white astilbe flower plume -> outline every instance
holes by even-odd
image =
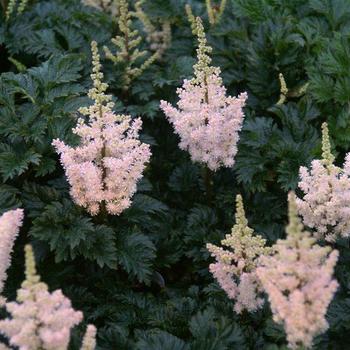
[[[16,209],[4,213],[0,218],[0,294],[3,290],[5,281],[7,277],[6,271],[9,267],[11,263],[11,255],[13,248],[14,242],[18,234],[21,225],[23,220],[23,209]],[[4,299],[0,296],[0,304],[4,303]]]
[[[96,327],[93,325],[88,325],[83,341],[82,346],[80,349],[81,350],[94,350],[96,346]]]
[[[297,214],[294,192],[289,197],[289,224],[286,229],[288,237],[284,240],[280,240],[272,247],[274,252],[271,256],[262,256],[259,260],[259,266],[257,270],[257,274],[268,296],[273,314],[274,321],[283,324],[289,345],[293,349],[297,349],[301,346],[308,348],[312,347],[313,338],[327,330],[328,324],[325,317],[327,309],[339,284],[332,277],[338,257],[338,251],[332,249],[328,246],[322,247],[316,244],[316,240],[310,233],[305,230]]]
[[[111,96],[105,94],[108,85],[102,82],[103,75],[96,42],[92,42],[93,68],[92,80],[94,85],[87,95],[96,102],[88,108],[81,108],[80,112],[89,117],[87,122],[81,118],[73,132],[80,136],[81,142],[79,146],[74,148],[57,139],[52,143],[61,157],[61,162],[64,168],[71,187],[71,195],[77,204],[87,209],[91,215],[97,215],[102,208],[112,215],[118,215],[131,205],[131,198],[136,191],[138,181],[142,176],[145,165],[150,159],[151,154],[149,145],[142,143],[139,139],[139,133],[143,123],[140,118],[132,121],[130,116],[116,115],[112,112]]]
[[[227,235],[225,239],[221,241],[222,245],[229,249],[225,249],[211,244],[207,244],[207,248],[216,260],[216,262],[210,265],[209,269],[218,282],[221,287],[227,294],[229,298],[235,300],[235,304],[234,308],[237,313],[241,313],[245,309],[250,312],[254,311],[263,306],[262,287],[256,275],[257,259],[262,255],[269,253],[270,248],[265,247],[266,240],[258,235],[254,235],[254,231],[249,227],[245,215],[242,198],[239,194],[236,199],[236,223],[232,229],[231,233]]]
[[[64,296],[60,289],[50,293],[46,284],[40,281],[40,276],[36,274],[35,262],[33,252],[31,246],[27,245],[25,248],[26,262],[26,268],[25,272],[26,278],[21,287],[17,292],[17,302],[6,302],[6,308],[11,317],[0,321],[0,333],[8,337],[11,345],[16,346],[21,350],[64,350],[68,349],[71,328],[81,322],[83,316],[80,311],[75,311],[71,306],[70,300]]]
[[[243,110],[247,96],[245,92],[236,97],[226,96],[226,89],[223,85],[220,75],[220,68],[210,66],[211,60],[208,54],[213,50],[207,44],[203,26],[201,21],[198,17],[194,25],[194,32],[198,37],[199,45],[197,51],[198,61],[194,68],[194,78],[190,80],[185,80],[182,87],[177,90],[179,97],[178,108],[171,106],[168,102],[162,101],[160,106],[169,120],[173,125],[176,134],[180,136],[180,148],[189,152],[193,161],[204,163],[212,170],[216,170],[222,166],[231,168],[234,164],[234,158],[237,152],[237,144],[244,117]]]
[[[296,202],[299,212],[303,219],[305,225],[315,230],[317,238],[323,238],[328,241],[334,241],[338,237],[349,237],[350,233],[350,153],[347,154],[343,168],[338,167],[334,165],[334,157],[331,152],[331,147],[328,132],[328,128],[326,122],[322,126],[322,148],[323,152],[321,161],[317,159],[312,161],[310,171],[305,167],[300,167],[300,177],[299,188],[305,193],[302,199],[297,198]]]

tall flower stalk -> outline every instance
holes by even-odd
[[[333,278],[333,273],[338,257],[338,251],[332,249],[328,246],[322,247],[316,244],[316,240],[309,232],[305,230],[298,216],[294,193],[290,193],[289,198],[289,224],[286,230],[288,237],[284,240],[279,240],[272,248],[274,252],[271,256],[262,256],[259,260],[259,266],[257,270],[257,274],[268,296],[273,314],[274,321],[283,325],[286,332],[289,345],[292,349],[299,349],[299,347],[311,348],[313,339],[317,335],[327,330],[328,324],[325,317],[327,309],[339,284]]]
[[[107,59],[111,60],[115,64],[120,64],[124,65],[124,70],[122,86],[123,90],[126,91],[130,88],[131,82],[142,74],[150,65],[154,63],[159,56],[159,52],[157,51],[147,58],[148,51],[139,49],[142,39],[138,31],[132,28],[132,21],[133,13],[129,9],[129,5],[127,0],[119,0],[118,3],[119,14],[118,25],[121,35],[118,35],[111,40],[115,47],[115,52],[113,53],[109,47],[105,46],[104,49]],[[140,60],[142,63],[139,64]]]
[[[64,350],[68,349],[71,328],[80,323],[83,317],[82,312],[73,310],[70,300],[64,296],[60,289],[50,293],[46,284],[40,281],[40,277],[36,272],[35,262],[32,249],[29,245],[25,247],[25,259],[26,265],[25,274],[26,278],[21,287],[17,292],[17,301],[6,303],[6,309],[12,317],[0,321],[0,332],[4,335],[8,337],[11,345],[16,346],[21,350]]]
[[[113,106],[110,95],[105,95],[108,85],[102,82],[103,76],[96,42],[92,42],[93,71],[91,75],[93,86],[88,95],[95,103],[89,107],[84,107],[79,110],[83,115],[87,116],[87,120],[80,118],[76,127],[73,132],[81,138],[80,146],[74,148],[57,139],[52,142],[59,154],[69,182],[71,187],[71,195],[77,204],[87,209],[90,214],[95,215],[104,210],[113,215],[117,215],[130,206],[132,195],[136,192],[137,182],[141,177],[146,164],[151,157],[150,146],[139,141],[139,135],[142,125],[140,117],[132,121],[130,116],[122,115],[115,115],[112,110]]]
[[[227,2],[227,0],[221,0],[219,5],[213,5],[211,0],[206,0],[206,4],[209,21],[211,25],[215,25],[219,23],[220,21],[226,6]]]
[[[300,167],[300,178],[299,187],[305,195],[301,198],[297,198],[296,202],[299,212],[303,218],[304,224],[315,230],[316,238],[323,238],[328,241],[334,241],[339,237],[350,237],[350,153],[347,154],[344,163],[343,168],[336,166],[334,163],[335,158],[331,151],[331,146],[327,124],[323,122],[322,129],[322,159],[317,159],[312,161],[310,170],[305,167]]]
[[[17,210],[6,211],[0,218],[0,293],[2,293],[7,275],[6,271],[9,267],[11,263],[11,255],[13,248],[15,240],[19,232],[23,219],[23,209],[15,209]],[[0,304],[4,304],[4,299],[0,296]]]
[[[167,48],[170,46],[172,37],[171,34],[171,26],[169,20],[165,20],[159,21],[161,29],[158,29],[154,23],[150,19],[144,11],[142,7],[146,0],[140,0],[135,3],[135,9],[134,16],[138,18],[143,24],[143,28],[147,34],[146,40],[150,46],[150,50],[158,54],[156,59],[160,59],[164,54]]]
[[[117,16],[118,14],[118,6],[119,0],[82,0],[82,3],[88,6],[90,6],[96,8],[105,12],[110,13],[114,16]]]
[[[94,350],[96,346],[96,327],[93,325],[88,325],[86,332],[83,339],[82,346],[80,350]]]
[[[179,98],[177,109],[167,102],[161,101],[161,108],[179,136],[180,136],[180,148],[189,152],[193,161],[204,163],[210,170],[215,171],[223,166],[231,168],[234,164],[234,158],[237,152],[237,144],[244,117],[243,110],[247,96],[245,92],[236,97],[226,96],[226,89],[222,84],[222,80],[220,76],[220,68],[211,66],[211,59],[209,55],[212,49],[207,42],[201,19],[198,17],[193,28],[198,40],[197,57],[197,62],[194,66],[194,77],[190,80],[185,80],[182,87],[177,90]]]
[[[256,274],[257,263],[259,257],[270,252],[270,248],[265,247],[266,241],[260,235],[255,235],[253,230],[249,227],[245,214],[242,197],[237,194],[236,201],[236,223],[233,227],[231,233],[226,235],[225,239],[221,241],[223,247],[219,247],[212,244],[207,244],[207,248],[211,254],[217,261],[210,265],[209,269],[221,287],[226,293],[230,299],[235,300],[235,304],[234,308],[237,313],[241,313],[244,310],[251,312],[255,311],[261,307],[264,301],[262,295],[263,291],[262,286]]]

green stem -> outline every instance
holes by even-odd
[[[7,7],[7,0],[0,0],[0,4],[2,5],[4,12],[6,11]]]
[[[96,217],[96,223],[101,224],[105,224],[107,220],[108,214],[105,203],[103,201],[100,206],[100,211]]]
[[[103,163],[104,159],[107,155],[106,145],[106,141],[104,139],[103,144],[103,146],[101,152],[101,159],[102,177],[103,191],[105,191],[106,183],[105,185],[106,174],[106,170]],[[97,221],[102,224],[106,221],[108,213],[106,207],[105,202],[102,202],[100,206],[100,211],[97,217]],[[100,120],[102,120],[103,115],[102,106],[102,104],[99,109]],[[102,134],[103,130],[103,126],[100,131]]]
[[[206,197],[208,204],[211,204],[213,199],[213,181],[212,177],[213,174],[211,170],[206,166],[204,166],[203,169],[203,179],[205,187]]]

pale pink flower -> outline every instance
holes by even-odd
[[[333,164],[334,158],[330,151],[330,145],[327,125],[323,123],[323,159],[312,161],[310,171],[305,167],[300,167],[300,177],[299,188],[305,193],[302,199],[297,198],[296,202],[299,212],[303,219],[305,225],[315,230],[316,238],[323,238],[328,241],[334,241],[338,237],[350,237],[350,153],[347,154],[343,168],[338,167]]]
[[[237,152],[237,144],[244,117],[243,110],[247,96],[245,92],[236,97],[226,96],[226,89],[223,85],[219,68],[209,66],[211,60],[208,54],[212,50],[207,45],[204,30],[201,21],[197,17],[197,25],[196,32],[199,40],[198,57],[198,62],[194,67],[196,76],[191,80],[185,80],[182,87],[177,90],[179,98],[178,109],[162,100],[160,106],[176,131],[174,132],[180,136],[180,148],[189,152],[193,161],[204,163],[212,170],[216,170],[222,166],[231,168],[234,164],[234,158]]]
[[[327,330],[328,324],[325,317],[328,306],[332,299],[338,285],[337,281],[332,278],[334,270],[338,257],[338,252],[327,246],[323,247],[316,244],[316,240],[309,232],[305,231],[298,217],[294,194],[289,195],[289,212],[290,222],[287,228],[287,236],[286,240],[280,240],[273,246],[274,254],[270,256],[262,256],[259,261],[259,266],[257,270],[257,274],[268,296],[273,314],[274,321],[283,324],[287,335],[287,339],[290,347],[296,350],[300,345],[308,348],[312,347],[313,338]]]
[[[132,120],[130,116],[120,115],[115,115],[110,108],[114,105],[110,101],[111,97],[104,93],[108,86],[101,82],[103,75],[100,71],[99,58],[96,43],[92,42],[93,56],[93,71],[92,78],[95,86],[89,91],[89,96],[96,103],[88,108],[82,108],[81,112],[88,116],[88,121],[79,118],[78,124],[73,132],[80,137],[80,146],[72,147],[57,139],[52,143],[61,157],[61,162],[65,170],[68,181],[71,187],[71,196],[77,204],[84,207],[93,215],[98,214],[102,206],[106,207],[107,212],[114,215],[118,215],[131,205],[131,198],[136,191],[138,181],[142,176],[146,164],[150,158],[151,154],[149,145],[142,143],[139,139],[139,133],[143,124],[140,118]]]
[[[309,170],[305,167],[300,167],[300,177],[299,188],[305,193],[302,199],[297,198],[297,204],[299,212],[303,219],[304,224],[309,227],[315,229],[318,238],[324,238],[328,241],[333,241],[338,237],[349,237],[350,233],[350,154],[347,154],[343,169],[333,165],[325,166],[322,160],[313,160],[311,164],[311,169]]]
[[[22,225],[23,217],[23,209],[15,209],[17,210],[6,211],[0,218],[0,293],[2,292],[4,287],[4,283],[7,277],[6,271],[9,267],[11,263],[11,255],[13,248],[14,242],[19,232],[20,226]],[[1,297],[1,302],[5,302],[4,301]]]
[[[36,274],[34,258],[32,250],[30,246],[26,246],[26,279],[22,284],[21,288],[17,291],[17,302],[6,302],[6,308],[12,317],[0,321],[0,332],[8,337],[11,345],[16,346],[21,350],[66,350],[69,344],[71,328],[81,322],[83,316],[80,311],[75,311],[71,306],[70,300],[64,296],[60,289],[50,293],[46,284],[40,281],[40,277]]]
[[[220,286],[226,293],[230,299],[235,300],[235,304],[234,308],[237,313],[241,313],[245,309],[250,312],[255,311],[262,306],[264,301],[262,297],[263,290],[260,282],[256,274],[257,261],[260,256],[269,253],[270,249],[264,246],[266,242],[260,235],[253,235],[254,231],[248,227],[248,223],[244,211],[242,198],[239,194],[236,200],[237,202],[236,223],[232,229],[231,234],[226,235],[225,239],[221,241],[222,245],[229,249],[225,249],[211,244],[207,244],[207,248],[217,261],[209,266],[210,271],[218,282]]]
[[[93,325],[88,325],[83,341],[82,345],[80,349],[81,350],[94,350],[96,346],[96,333],[97,331],[95,326]]]
[[[142,123],[140,119],[132,121],[130,117],[105,113],[99,117],[90,116],[89,124],[79,124],[74,131],[81,137],[81,146],[75,148],[65,145],[62,141],[54,140],[53,144],[61,157],[61,161],[65,169],[68,180],[71,186],[71,195],[77,204],[86,208],[93,216],[99,212],[101,203],[105,203],[107,210],[110,214],[119,214],[131,204],[130,198],[136,191],[136,184],[141,177],[146,163],[150,157],[150,151],[149,146],[140,142],[138,138]]]
[[[197,84],[185,79],[183,87],[177,91],[179,96],[178,110],[165,101],[161,101],[161,107],[169,120],[173,124],[175,131],[180,137],[180,148],[189,152],[193,161],[205,163],[210,169],[216,171],[220,166],[231,167],[234,165],[234,158],[237,152],[237,144],[239,137],[238,132],[241,130],[244,116],[242,109],[245,103],[247,97],[247,93],[240,94],[238,98],[232,97],[226,97],[226,90],[222,85],[221,79],[215,72],[211,76],[207,77],[207,82],[205,86],[202,82]],[[208,99],[205,99],[206,91]]]

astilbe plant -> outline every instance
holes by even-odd
[[[316,244],[316,240],[309,232],[305,230],[298,216],[294,193],[289,193],[289,224],[286,229],[287,239],[279,239],[273,247],[273,254],[269,256],[262,256],[259,260],[259,266],[257,270],[257,274],[268,296],[273,314],[274,322],[282,323],[286,332],[289,347],[295,349],[301,346],[308,348],[312,346],[313,337],[327,330],[328,324],[325,317],[328,306],[332,299],[338,285],[337,281],[332,278],[334,269],[338,258],[338,251],[332,249],[328,246],[322,247]]]
[[[69,344],[71,328],[80,323],[83,317],[82,312],[73,310],[70,300],[62,294],[61,290],[57,290],[52,293],[49,292],[46,284],[40,281],[40,277],[36,272],[34,257],[31,245],[25,247],[26,266],[25,273],[26,278],[21,287],[17,292],[17,302],[6,302],[6,308],[12,317],[0,321],[0,332],[4,335],[8,337],[11,345],[16,346],[21,350],[66,350]]]
[[[150,19],[147,14],[143,10],[142,6],[146,0],[140,0],[135,3],[135,11],[134,15],[142,22],[144,29],[147,35],[146,41],[150,44],[150,49],[158,54],[157,58],[161,58],[166,50],[171,44],[171,25],[169,20],[165,20],[161,21],[161,29],[158,29],[154,23]]]
[[[14,13],[17,6],[17,12],[18,14],[22,14],[25,10],[28,4],[28,0],[20,0],[18,3],[18,0],[9,0],[8,4],[7,5],[5,16],[6,16],[6,20],[9,20],[10,18]]]
[[[17,236],[23,220],[23,209],[17,209],[16,210],[6,211],[0,218],[0,293],[2,292],[4,287],[4,283],[7,277],[7,273],[6,272],[10,265],[11,261],[11,253],[13,249],[14,242]],[[3,297],[0,297],[0,304],[4,303]]]
[[[57,139],[53,141],[53,145],[61,156],[61,163],[65,169],[68,180],[71,186],[71,195],[77,204],[86,208],[90,214],[95,215],[99,213],[101,208],[111,214],[117,215],[130,206],[132,195],[136,192],[137,182],[141,177],[146,164],[150,158],[151,154],[149,145],[140,142],[139,137],[142,121],[138,118],[132,121],[130,116],[120,115],[115,115],[112,110],[111,96],[104,93],[109,86],[102,82],[103,76],[96,42],[92,42],[93,64],[93,72],[91,76],[94,84],[88,95],[95,103],[89,107],[81,108],[80,112],[88,117],[87,124],[81,117],[73,132],[82,138],[79,146],[74,148]]]
[[[207,244],[207,248],[216,260],[216,262],[210,265],[209,269],[221,287],[227,294],[229,298],[235,300],[235,304],[234,308],[237,313],[241,313],[244,309],[252,313],[263,305],[263,301],[262,294],[263,290],[259,280],[256,275],[257,259],[262,255],[269,253],[270,248],[265,247],[266,240],[258,235],[254,235],[254,230],[249,227],[245,214],[242,197],[237,194],[236,203],[236,223],[233,227],[231,233],[226,235],[225,239],[221,241],[222,245],[228,248],[218,247],[212,244]]]
[[[9,0],[9,2],[8,2],[5,15],[6,15],[6,20],[9,20],[11,16],[14,12],[16,7],[17,1],[18,0]]]
[[[221,166],[230,167],[234,166],[234,158],[237,152],[237,144],[244,117],[243,108],[248,95],[244,92],[237,97],[226,96],[226,89],[223,85],[220,75],[220,68],[210,66],[211,60],[209,54],[213,49],[208,46],[201,19],[197,17],[194,30],[198,38],[199,45],[197,51],[198,61],[194,67],[194,78],[190,80],[185,80],[182,87],[177,92],[179,96],[178,109],[173,107],[167,102],[161,100],[161,108],[171,123],[181,140],[179,145],[181,149],[189,151],[192,160],[207,164],[208,168],[215,171]]]
[[[188,20],[190,24],[193,35],[196,35],[197,24],[196,23],[196,17],[194,15],[191,7],[190,4],[186,4],[185,6],[185,10],[187,17]]]
[[[208,15],[209,21],[211,25],[215,25],[219,23],[220,21],[226,6],[227,0],[221,0],[219,5],[213,5],[211,0],[206,0],[207,13]]]
[[[96,8],[102,11],[110,13],[114,16],[116,16],[118,13],[118,4],[119,0],[82,0],[83,4],[89,6]]]
[[[123,84],[122,88],[126,91],[128,90],[132,81],[138,77],[153,63],[154,63],[159,56],[159,52],[157,51],[147,58],[148,52],[147,50],[140,50],[139,48],[142,41],[142,37],[139,34],[138,30],[132,28],[133,26],[132,18],[134,14],[129,10],[128,1],[126,0],[118,0],[118,10],[119,14],[118,25],[121,34],[112,39],[112,43],[116,46],[116,50],[114,54],[107,46],[103,46],[107,59],[111,60],[114,64],[124,64]],[[140,65],[139,63],[141,59],[142,63]]]
[[[312,161],[310,171],[305,167],[300,167],[300,178],[299,187],[304,193],[303,199],[297,198],[296,202],[299,212],[303,218],[304,225],[314,229],[318,238],[324,238],[328,241],[333,241],[338,237],[348,237],[350,234],[350,153],[347,154],[343,168],[334,165],[334,157],[331,152],[331,147],[328,132],[328,128],[326,122],[322,126],[322,160],[317,159]]]

